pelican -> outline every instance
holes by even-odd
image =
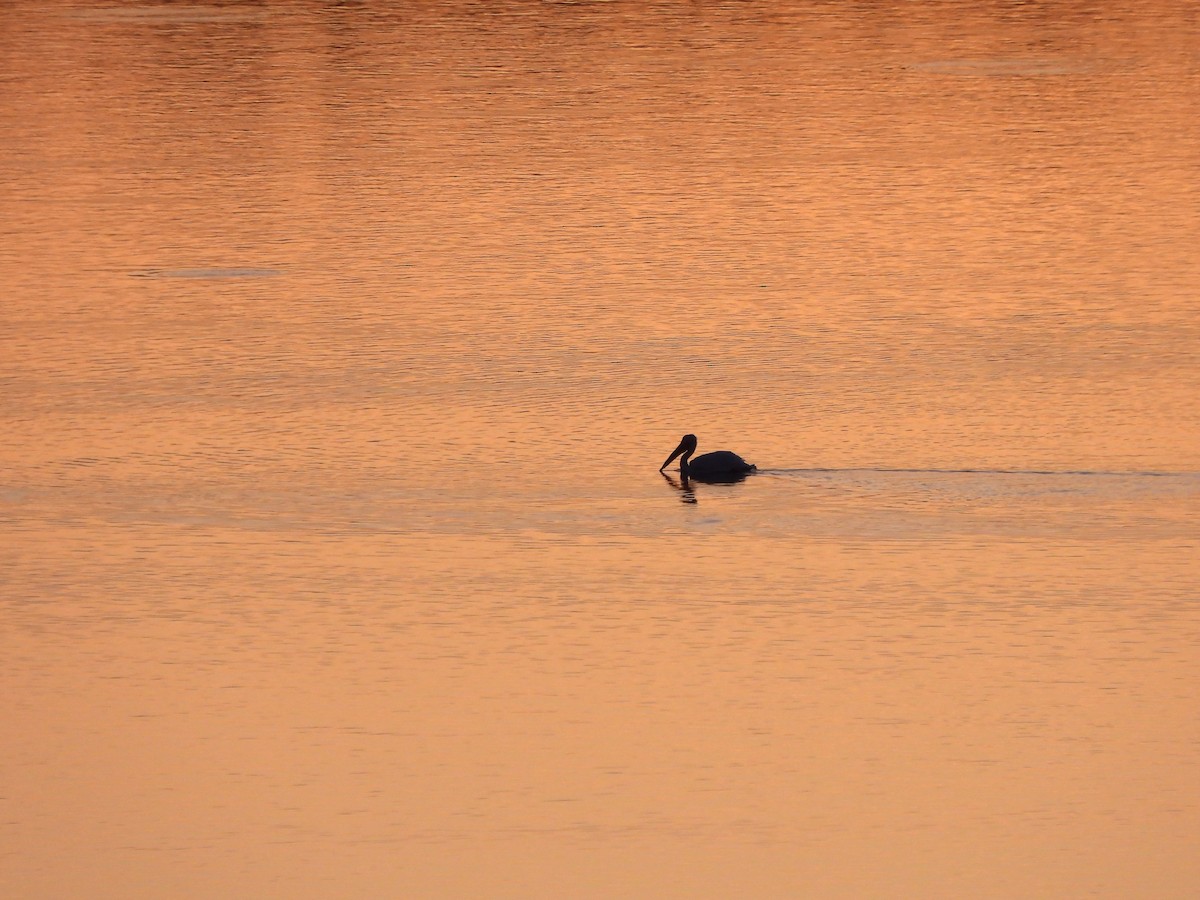
[[[756,466],[748,463],[735,453],[728,451],[716,451],[704,454],[693,459],[691,457],[697,447],[697,437],[692,434],[685,434],[675,449],[660,467],[660,473],[677,457],[682,454],[680,461],[680,474],[683,479],[712,480],[727,480],[738,479],[748,473],[756,470]]]

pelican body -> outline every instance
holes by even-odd
[[[661,473],[676,457],[680,457],[680,474],[683,479],[710,480],[716,481],[738,479],[748,473],[756,470],[756,466],[747,462],[735,453],[728,451],[715,451],[691,458],[697,447],[697,437],[692,434],[686,434],[675,449],[660,467]]]

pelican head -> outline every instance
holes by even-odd
[[[671,462],[682,454],[681,469],[686,470],[686,464],[689,457],[693,454],[697,447],[698,441],[694,434],[685,434],[676,448],[664,462],[658,471],[662,472]]]

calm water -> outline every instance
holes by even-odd
[[[1200,296],[1200,20],[1192,3],[793,3],[87,4],[16,2],[0,12],[0,894],[17,898],[640,897],[1195,897],[1200,890]],[[682,485],[655,470],[686,430],[757,463],[760,473],[737,485]]]

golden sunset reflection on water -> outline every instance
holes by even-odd
[[[15,897],[1193,897],[1200,888],[1198,578],[1200,41],[1189,4],[652,4],[619,2],[373,5],[19,3],[0,11],[0,535],[0,895]],[[654,470],[686,431],[759,466],[736,484],[683,484]]]

